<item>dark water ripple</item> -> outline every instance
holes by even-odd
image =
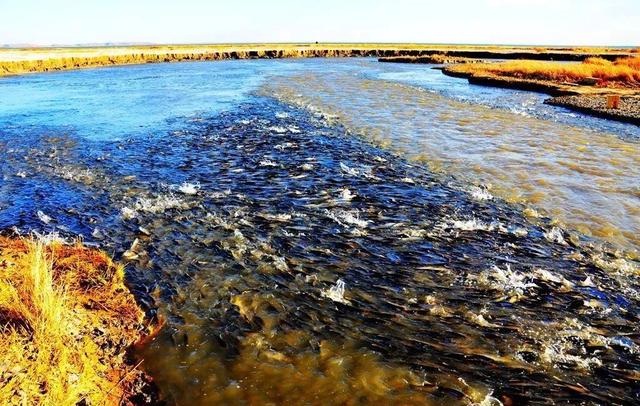
[[[109,143],[46,135],[17,137],[5,133],[1,140],[0,228],[79,235],[129,262],[128,279],[140,302],[168,319],[162,334],[138,353],[169,399],[179,403],[257,404],[265,401],[338,404],[357,395],[360,403],[496,404],[497,398],[506,404],[581,402],[632,403],[640,401],[640,337],[637,332],[639,303],[637,265],[607,254],[573,246],[561,229],[528,224],[519,207],[496,200],[479,200],[454,178],[445,183],[424,168],[373,147],[316,115],[264,98],[256,98],[230,112],[185,123],[182,131]],[[354,379],[376,375],[384,382],[361,384]],[[401,375],[401,384],[390,383]]]

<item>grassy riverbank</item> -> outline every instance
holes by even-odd
[[[123,283],[123,267],[113,263],[106,254],[79,245],[69,246],[54,242],[50,244],[35,241],[0,237],[0,334],[2,341],[0,348],[0,404],[40,404],[44,405],[107,404],[128,404],[134,396],[141,396],[141,389],[146,386],[144,374],[129,362],[125,353],[127,348],[140,339],[143,332],[143,313]]]
[[[451,67],[449,71],[477,76],[487,76],[499,78],[511,78],[536,81],[547,81],[559,85],[576,85],[593,86],[597,88],[618,89],[629,89],[640,90],[640,56],[620,58],[612,61],[597,57],[588,58],[580,63],[572,64],[525,60],[491,63],[462,65]]]
[[[368,56],[373,57],[422,56],[446,54],[452,57],[511,59],[521,59],[527,57],[532,59],[579,60],[596,55],[610,59],[628,54],[631,50],[611,48],[577,48],[555,47],[541,48],[505,46],[440,45],[426,44],[346,44],[229,44],[207,45],[169,45],[147,46],[78,48],[46,48],[0,49],[0,76],[5,75],[116,65],[179,61],[269,58],[334,57]]]
[[[554,97],[545,101],[548,104],[559,106],[599,117],[640,125],[640,56],[634,55],[611,60],[599,57],[590,57],[579,63],[566,63],[525,60],[509,61],[493,63],[459,64],[444,67],[443,73],[456,77],[465,78],[473,84],[534,91],[546,93]],[[610,98],[619,97],[615,101]]]

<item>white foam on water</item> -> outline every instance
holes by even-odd
[[[360,219],[358,210],[349,211],[345,210],[332,211],[326,210],[327,216],[339,224],[344,226],[351,225],[362,228],[366,228],[370,222],[366,220]]]
[[[128,207],[123,207],[121,210],[121,214],[122,218],[126,220],[130,220],[134,218],[138,215],[137,211]]]
[[[538,212],[535,208],[530,207],[526,207],[523,211],[524,214],[529,217],[534,218],[538,218],[542,217],[542,214]]]
[[[587,276],[583,282],[582,280],[579,284],[580,286],[587,287],[594,287],[596,286],[592,280],[590,276]]]
[[[262,167],[274,167],[278,166],[275,162],[269,159],[264,159],[260,161],[259,164]]]
[[[341,170],[345,173],[352,176],[357,176],[361,173],[355,168],[349,167],[349,166],[341,162],[340,165]]]
[[[60,236],[58,232],[43,233],[39,233],[36,231],[32,231],[33,237],[39,242],[47,246],[56,243],[63,244],[67,244],[70,242]]]
[[[580,355],[571,354],[569,351],[573,350],[574,346],[572,344],[568,344],[564,339],[557,342],[547,344],[541,354],[541,360],[546,363],[558,368],[565,364],[574,365],[576,369],[586,370],[590,370],[594,367],[598,367],[602,365],[602,361],[596,357],[589,357],[584,355],[584,352]]]
[[[150,198],[139,198],[134,205],[135,210],[139,212],[144,212],[156,214],[159,214],[171,209],[183,209],[188,208],[187,204],[172,194],[168,194],[166,195],[162,195]]]
[[[227,189],[221,192],[214,192],[210,193],[210,196],[215,199],[217,199],[225,197],[230,196],[232,192],[231,191],[230,189]]]
[[[476,274],[469,275],[467,278],[467,283],[473,285],[501,292],[511,297],[520,298],[526,296],[526,292],[530,289],[539,287],[534,283],[535,277],[529,273],[523,273],[512,270],[510,264],[506,264],[504,269],[494,265],[491,269],[482,271]]]
[[[485,231],[489,232],[496,231],[506,234],[511,234],[517,237],[523,237],[528,235],[528,230],[524,227],[513,225],[506,225],[499,221],[495,220],[489,223],[474,217],[467,219],[446,219],[435,225],[434,229],[436,232],[435,236],[440,233],[446,232],[447,229],[454,229],[464,231]]]
[[[604,303],[596,299],[584,299],[582,306],[588,309],[587,313],[596,314],[602,317],[609,315],[613,310],[613,309],[609,307]]]
[[[503,403],[498,399],[492,396],[493,395],[493,391],[491,391],[485,396],[483,400],[477,403],[474,403],[473,406],[503,406]]]
[[[533,273],[535,278],[546,282],[550,282],[562,285],[567,291],[571,289],[576,285],[562,276],[547,270],[541,269],[535,269]]]
[[[338,279],[335,285],[326,290],[323,290],[321,293],[322,296],[337,302],[345,304],[351,303],[346,299],[345,299],[344,295],[346,291],[346,284],[342,279]]]
[[[260,216],[267,220],[272,221],[283,222],[287,222],[291,220],[292,216],[291,214],[287,214],[285,213],[281,214],[261,213],[260,212]]]
[[[478,201],[488,201],[493,199],[494,197],[486,188],[482,188],[475,186],[471,188],[469,192],[472,198]]]
[[[317,282],[318,282],[318,278],[317,274],[310,274],[305,276],[305,283],[309,283],[314,284]]]
[[[486,320],[483,314],[476,314],[472,312],[468,312],[466,315],[467,319],[472,322],[482,327],[491,328],[498,328],[502,326],[490,322]]]
[[[372,166],[364,165],[366,166],[362,166],[361,171],[362,175],[371,180],[379,180],[379,178],[374,175]]]
[[[517,226],[509,226],[506,231],[518,237],[523,237],[528,235],[528,231],[526,228]]]
[[[63,165],[65,166],[56,167],[53,174],[65,180],[78,182],[83,183],[91,183],[95,180],[96,176],[91,170],[78,168],[70,165]]]
[[[571,369],[585,371],[589,371],[603,364],[601,357],[605,352],[592,352],[585,348],[590,346],[610,348],[610,345],[618,343],[617,337],[610,338],[600,334],[599,330],[574,318],[567,318],[561,321],[545,323],[535,326],[530,325],[522,331],[532,338],[539,349],[539,358],[538,363],[556,369]],[[629,344],[626,340],[622,339],[622,344]]]
[[[186,195],[196,195],[199,191],[201,187],[199,183],[191,183],[185,182],[178,187],[178,191]]]
[[[429,234],[426,230],[413,228],[407,228],[401,230],[400,233],[404,238],[409,239],[418,239],[423,238]]]
[[[287,142],[282,144],[277,144],[274,148],[280,151],[285,151],[283,150],[294,148],[298,145],[292,142]]]
[[[221,246],[231,252],[236,260],[240,260],[244,254],[248,251],[250,247],[250,243],[241,231],[237,229],[235,229],[232,236],[223,241]]]
[[[276,118],[281,119],[285,119],[290,117],[290,115],[288,113],[284,112],[277,112],[275,115]]]
[[[289,270],[289,268],[284,257],[283,257],[272,255],[271,257],[273,261],[274,265],[274,267],[278,270],[282,272],[285,272]]]
[[[630,261],[624,258],[606,259],[601,255],[595,255],[591,257],[595,265],[601,269],[610,273],[622,275],[640,275],[640,270],[637,264]]]
[[[212,213],[208,212],[205,217],[205,220],[214,225],[217,226],[224,227],[222,228],[228,229],[231,227],[230,223],[225,219],[220,216],[216,213]]]
[[[288,132],[288,130],[286,127],[278,126],[271,126],[266,129],[277,134],[284,134]]]
[[[558,244],[566,245],[567,244],[564,238],[563,233],[561,229],[557,227],[554,227],[549,231],[543,234],[548,241],[559,243]]]
[[[38,210],[36,214],[38,218],[42,223],[46,224],[50,224],[53,219],[49,216],[47,215],[43,212],[39,210]]]
[[[492,231],[495,229],[495,225],[486,223],[476,218],[473,218],[469,220],[454,220],[450,223],[450,227],[465,231],[475,231],[479,230],[486,231]]]
[[[357,196],[348,189],[349,188],[345,188],[341,190],[340,195],[340,199],[344,201],[350,201]]]
[[[97,239],[104,239],[104,234],[101,229],[96,227],[92,232],[91,234],[92,236],[93,237]]]

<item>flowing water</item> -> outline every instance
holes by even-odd
[[[127,278],[140,303],[167,322],[160,334],[136,352],[171,404],[456,404],[632,403],[640,401],[639,271],[637,259],[640,205],[638,128],[583,116],[541,104],[541,94],[475,87],[423,66],[379,64],[369,60],[238,61],[131,66],[0,79],[0,229],[71,238],[79,235],[128,263]]]

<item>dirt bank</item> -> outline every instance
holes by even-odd
[[[379,62],[392,63],[405,63],[428,64],[453,64],[476,63],[482,62],[482,60],[462,57],[453,57],[446,54],[431,54],[433,55],[421,56],[405,56],[383,57],[378,59]]]
[[[442,68],[442,72],[446,75],[453,77],[466,79],[472,84],[514,89],[540,92],[554,96],[575,95],[582,94],[581,89],[576,85],[553,83],[555,82],[527,79],[522,79],[510,77],[501,77],[494,75],[484,74],[480,74],[469,71],[462,71],[456,66]]]
[[[547,62],[521,61],[498,63],[485,63],[469,65],[459,64],[442,68],[443,73],[452,77],[465,78],[472,84],[540,92],[548,94],[554,97],[544,102],[552,105],[561,106],[595,116],[636,124],[640,121],[640,105],[638,101],[640,90],[638,79],[640,75],[640,57],[618,59],[613,62],[600,58],[590,58],[579,64],[564,64]],[[607,96],[622,96],[619,108],[607,108]]]
[[[149,379],[127,355],[127,349],[147,333],[143,313],[123,283],[123,268],[113,263],[106,254],[78,245],[71,246],[58,243],[0,237],[0,334],[2,341],[0,348],[0,404],[94,405],[143,404],[151,402],[155,399]]]
[[[566,60],[579,61],[596,54],[609,60],[628,55],[627,51],[616,49],[580,49],[552,48],[540,49],[515,47],[446,46],[410,44],[239,44],[237,45],[165,46],[131,47],[10,49],[0,50],[0,76],[5,75],[116,65],[179,61],[272,58],[345,57],[426,57],[437,55],[445,55],[450,58],[499,59],[519,59]]]

